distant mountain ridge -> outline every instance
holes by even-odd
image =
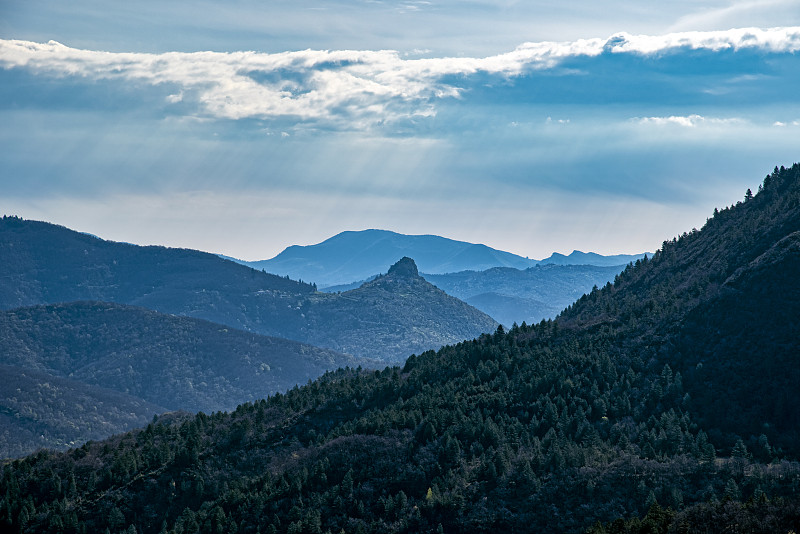
[[[623,265],[642,257],[642,254],[634,255],[602,256],[598,254],[575,251],[568,256],[555,253],[549,258],[539,261],[479,244],[465,242],[434,235],[407,235],[385,230],[370,229],[359,231],[344,231],[318,244],[303,246],[295,245],[288,247],[272,259],[253,261],[234,260],[246,265],[277,274],[314,283],[321,287],[340,285],[368,279],[405,256],[412,257],[422,273],[437,274],[457,272],[468,270],[481,271],[496,267],[508,267],[523,270],[541,263],[602,265]]]
[[[624,269],[623,265],[608,266],[557,264],[540,264],[524,270],[498,267],[478,272],[470,271],[442,274],[424,274],[425,278],[444,291],[474,306],[508,327],[525,322],[531,324],[554,317],[577,299],[597,286],[602,286],[611,281]]]
[[[628,255],[624,254],[605,256],[592,252],[587,253],[576,250],[566,256],[556,252],[552,252],[551,256],[538,262],[541,265],[588,265],[602,267],[624,265],[642,258],[647,253]]]

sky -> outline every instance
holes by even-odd
[[[0,3],[0,213],[52,222],[117,241],[194,248],[249,260],[270,258],[291,244],[314,244],[342,231],[378,228],[409,234],[432,234],[478,243],[537,259],[577,249],[605,254],[654,252],[664,240],[701,226],[714,210],[737,202],[774,167],[800,161],[800,0],[568,1],[557,3],[534,0],[228,0],[224,1],[10,0]]]

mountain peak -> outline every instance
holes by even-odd
[[[418,268],[414,260],[408,257],[404,257],[389,268],[388,274],[403,277],[409,277],[411,278],[419,276]]]

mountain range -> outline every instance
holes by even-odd
[[[408,258],[389,268],[389,273],[357,289],[339,294],[317,293],[313,286],[272,275],[197,251],[116,243],[47,223],[4,217],[0,222],[0,308],[0,356],[4,385],[0,392],[0,457],[20,456],[41,447],[64,448],[134,428],[149,421],[154,414],[174,410],[211,412],[234,409],[237,405],[283,391],[340,367],[380,368],[388,362],[401,362],[410,354],[469,339],[496,328],[496,321],[419,278],[414,262]]]
[[[384,230],[371,229],[360,231],[345,231],[317,244],[305,246],[294,245],[287,248],[272,259],[256,261],[234,260],[257,269],[315,283],[322,288],[363,281],[383,272],[385,268],[405,256],[413,258],[422,273],[431,274],[451,273],[469,270],[482,271],[496,267],[508,267],[522,270],[541,264],[613,266],[626,264],[642,257],[642,254],[606,256],[575,251],[568,256],[555,253],[549,258],[539,261],[494,249],[482,244],[475,244],[432,235],[406,235]]]
[[[523,270],[507,267],[496,267],[481,271],[467,271],[439,274],[420,274],[427,280],[447,293],[464,301],[506,326],[525,322],[529,324],[554,317],[580,296],[591,291],[594,286],[601,286],[612,280],[624,269],[624,265],[608,266],[580,265],[540,264]],[[352,290],[375,278],[368,280],[321,288],[324,292],[339,292]]]
[[[800,311],[800,165],[773,170],[755,194],[714,214],[703,227],[666,242],[652,257],[632,263],[611,282],[584,295],[553,320],[496,331],[459,344],[409,357],[404,365],[377,371],[348,369],[330,373],[301,388],[238,407],[234,412],[154,421],[145,428],[63,453],[42,452],[0,467],[0,518],[11,532],[111,531],[146,532],[587,532],[791,532],[800,527],[800,421],[793,401],[800,376],[797,316]],[[411,266],[402,264],[387,276],[410,275]]]
[[[0,309],[83,300],[110,302],[144,307],[164,313],[199,318],[253,333],[295,340],[378,361],[399,361],[414,351],[421,351],[471,338],[494,329],[497,323],[488,316],[437,290],[418,277],[389,276],[350,292],[335,294],[317,292],[314,286],[247,267],[211,254],[191,250],[140,246],[106,241],[47,223],[4,217],[0,224],[0,280]]]
[[[522,270],[511,268],[496,267],[483,271],[467,271],[443,274],[423,274],[426,279],[449,294],[455,296],[489,315],[508,328],[515,323],[536,323],[544,319],[553,318],[583,294],[591,292],[593,287],[602,286],[611,281],[624,269],[623,265],[606,266],[558,264],[541,264]]]

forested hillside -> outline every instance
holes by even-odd
[[[702,229],[665,243],[652,260],[636,262],[612,283],[584,297],[557,319],[519,327],[410,357],[403,366],[377,371],[339,370],[288,393],[239,407],[233,414],[201,414],[183,421],[158,421],[141,430],[59,454],[45,452],[2,466],[0,517],[10,531],[147,532],[543,532],[647,532],[638,518],[679,532],[731,532],[740,525],[755,525],[754,531],[799,529],[800,467],[793,410],[770,412],[770,406],[796,390],[800,346],[796,313],[800,251],[795,237],[800,229],[800,165],[770,173],[758,194],[716,214]]]
[[[749,189],[742,202],[716,212],[702,229],[685,233],[679,239],[667,240],[650,261],[640,262],[622,272],[614,284],[585,296],[563,314],[558,323],[569,328],[622,332],[621,346],[649,345],[648,358],[669,364],[675,372],[680,372],[699,422],[706,423],[718,444],[731,443],[734,435],[758,436],[763,433],[772,441],[792,450],[792,455],[800,455],[800,413],[793,399],[800,376],[798,337],[800,328],[800,197],[798,192],[798,164],[789,169],[777,169],[763,181],[756,196]]]
[[[137,246],[106,241],[50,224],[4,216],[0,225],[0,309],[83,300],[103,301],[140,306],[165,313],[200,318],[242,330],[309,343],[366,358],[396,362],[416,350],[436,349],[445,344],[472,338],[493,329],[496,323],[486,315],[424,284],[390,284],[387,278],[381,286],[340,294],[317,293],[314,286],[259,271],[212,255],[192,250]]]
[[[40,447],[62,448],[137,427],[149,421],[154,414],[169,410],[212,411],[231,410],[243,402],[256,400],[307,382],[328,370],[348,366],[375,367],[375,363],[297,342],[247,333],[198,319],[170,316],[141,308],[99,302],[77,302],[57,305],[28,307],[0,313],[0,365],[4,366],[4,384],[0,393],[0,409],[6,416],[0,424],[3,440],[0,444],[0,458],[32,452]],[[37,439],[30,438],[34,428]]]
[[[43,448],[62,450],[78,446],[89,440],[100,440],[116,434],[146,425],[155,415],[168,411],[162,406],[148,402],[138,397],[30,368],[0,364],[0,458],[4,459],[24,456]]]

